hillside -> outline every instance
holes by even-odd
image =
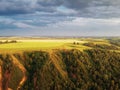
[[[20,53],[8,54],[1,54],[0,57],[0,65],[1,63],[0,70],[0,86],[1,90],[119,90],[120,88],[120,53],[112,51],[100,49],[91,49],[82,51],[75,49],[67,50],[69,49],[53,49],[55,50],[45,51],[34,51],[28,52],[28,51],[21,54]]]

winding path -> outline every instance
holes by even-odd
[[[11,55],[12,59],[13,59],[13,63],[23,72],[23,77],[19,84],[19,87],[18,85],[17,90],[21,90],[20,89],[26,80],[27,78],[26,73],[26,69],[25,68],[14,55]]]

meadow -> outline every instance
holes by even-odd
[[[75,38],[65,39],[67,38],[63,39],[65,38],[60,39],[62,38],[57,39],[53,38],[44,38],[46,39],[38,38],[2,38],[1,37],[0,42],[8,42],[6,43],[1,43],[0,46],[0,53],[13,53],[27,51],[35,51],[44,50],[59,49],[78,49],[82,51],[86,49],[90,49],[94,47],[93,46],[87,45],[84,44],[88,43],[92,43],[96,45],[96,44],[100,45],[104,46],[102,45],[106,45],[110,46],[112,44],[108,41],[110,40],[103,39],[99,38],[101,39],[91,38]],[[17,42],[10,43],[12,40],[14,40]]]
[[[75,48],[73,44],[75,42],[79,42],[77,43],[81,44],[81,46],[83,48],[85,48],[85,46],[82,46],[82,42],[83,43],[85,42],[83,41],[82,41],[74,39],[23,39],[21,40],[15,40],[18,42],[14,43],[8,43],[0,44],[0,51],[3,52],[9,52],[24,51],[39,50],[43,50],[58,49],[68,49]],[[5,40],[0,40],[3,42],[7,41],[4,39]],[[10,41],[9,39],[8,42]],[[80,44],[79,46],[80,48]],[[77,49],[77,46],[76,47]]]

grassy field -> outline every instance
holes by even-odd
[[[78,49],[82,51],[83,50],[87,49],[91,49],[91,47],[89,47],[82,44],[86,43],[90,43],[89,42],[96,44],[103,44],[110,45],[110,44],[107,40],[103,39],[40,39],[22,38],[16,39],[6,38],[8,39],[4,38],[6,39],[0,39],[0,41],[5,42],[7,39],[8,41],[9,42],[11,40],[17,40],[17,43],[9,43],[0,44],[0,53],[13,53],[18,52],[29,51],[44,50],[59,49]]]
[[[75,48],[84,49],[88,47],[81,45],[86,41],[80,41],[76,39],[39,39],[35,40],[37,39],[33,40],[28,39],[26,40],[17,40],[17,43],[8,43],[0,44],[0,51],[1,53],[6,52],[13,52],[24,51],[39,50],[43,50],[58,49],[70,49]],[[78,42],[80,44],[78,45],[73,45],[74,42]],[[5,42],[5,40],[0,40],[3,42]]]

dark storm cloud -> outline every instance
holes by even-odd
[[[120,15],[119,10],[120,12],[120,0],[65,0],[64,6],[65,6],[72,9],[76,10],[78,12],[77,16],[86,17],[93,17],[93,18],[95,17],[100,18],[115,17],[119,17]]]
[[[23,14],[33,14],[37,12],[45,12],[54,13],[54,12],[58,13],[57,8],[60,8],[58,7],[63,6],[67,8],[65,9],[71,9],[76,11],[77,13],[76,12],[75,16],[86,17],[97,17],[101,18],[108,17],[119,17],[120,15],[119,11],[120,9],[120,0],[0,0],[0,15],[6,15]],[[64,15],[64,13],[59,13],[58,17],[60,15]],[[70,16],[69,14],[68,16]],[[66,16],[66,13],[65,14]]]
[[[0,0],[0,15],[7,15],[22,14],[29,14],[33,13],[31,14],[38,12],[51,12],[51,13],[55,12],[56,8],[62,4],[62,0],[45,0],[47,1],[43,0]]]
[[[21,0],[22,1],[18,0],[0,0],[0,15],[8,15],[13,14],[11,15],[18,14],[24,14],[32,12],[30,9],[32,8],[30,6],[29,8],[29,3],[24,2]]]
[[[43,0],[37,0],[37,3],[45,7],[54,6],[61,6],[59,5],[63,4],[63,0],[45,0],[47,1]]]

